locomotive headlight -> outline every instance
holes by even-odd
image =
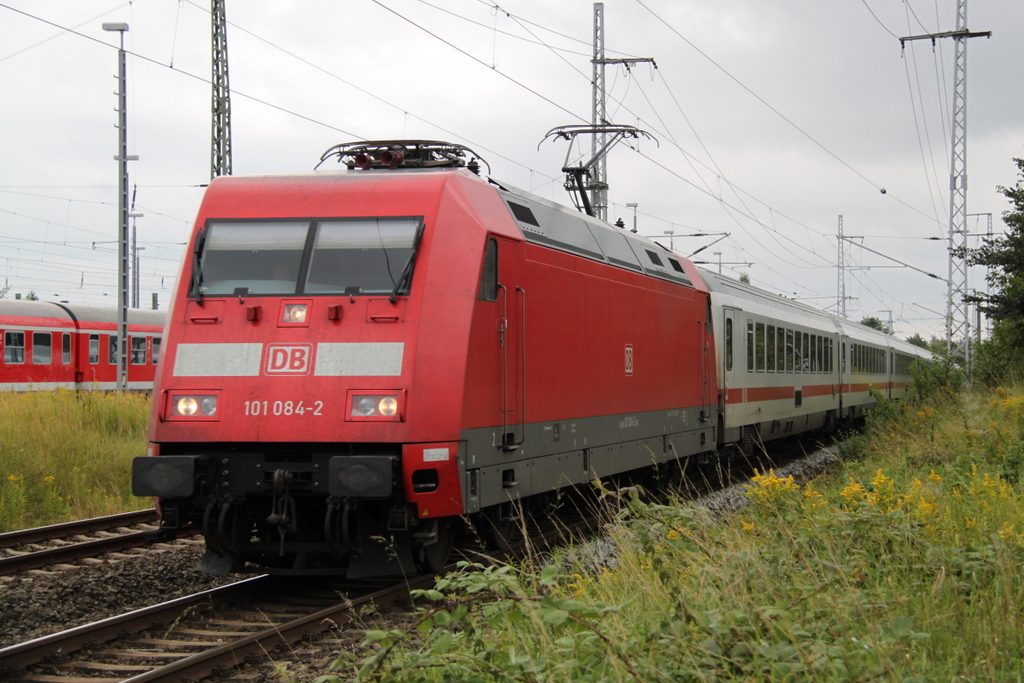
[[[168,403],[168,419],[174,419],[217,420],[218,396],[211,394],[172,394]]]
[[[352,414],[362,416],[372,416],[375,411],[375,405],[373,400],[369,397],[360,397],[354,406]]]
[[[399,396],[395,394],[352,394],[350,404],[349,419],[372,419],[395,420],[401,419],[399,412]]]
[[[306,322],[308,306],[307,304],[285,304],[283,311],[283,315],[282,322],[287,323],[302,323]]]
[[[381,398],[377,405],[377,409],[381,415],[389,417],[396,415],[398,410],[398,403],[396,398],[392,396],[387,396],[382,398]]]
[[[208,396],[201,399],[199,407],[202,413],[207,416],[212,416],[216,414],[217,404],[217,396]]]
[[[176,405],[178,415],[190,416],[195,414],[199,408],[199,402],[192,396],[177,397]]]

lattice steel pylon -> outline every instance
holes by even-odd
[[[607,123],[605,87],[604,12],[604,4],[599,2],[594,4],[593,48],[592,113],[592,125],[597,127]],[[601,156],[594,164],[589,185],[592,206],[596,216],[602,220],[607,220],[607,157]],[[603,149],[607,142],[607,135],[603,132],[594,134],[592,140],[592,156],[596,157],[598,149]]]
[[[232,168],[230,109],[230,93],[228,69],[228,54],[226,29],[225,0],[211,0],[212,36],[212,132],[211,179],[223,175],[231,175]]]
[[[969,326],[968,307],[965,297],[967,292],[967,265],[964,258],[955,254],[966,246],[967,228],[966,116],[966,39],[973,37],[991,37],[991,32],[971,32],[966,28],[967,18],[967,0],[957,0],[956,31],[912,36],[901,38],[901,45],[910,40],[930,39],[934,47],[937,38],[952,37],[955,43],[954,86],[952,114],[952,133],[950,171],[950,201],[948,247],[947,309],[946,320],[947,352],[951,354],[962,351],[967,352]]]

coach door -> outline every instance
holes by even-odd
[[[729,401],[729,392],[738,386],[735,379],[737,351],[742,338],[739,327],[737,310],[724,307],[723,355],[722,362],[725,394],[725,402]]]
[[[840,361],[838,365],[839,373],[839,406],[838,417],[845,417],[846,403],[845,395],[849,388],[848,384],[850,369],[847,362],[848,354],[847,349],[849,345],[849,337],[845,335],[840,335],[839,341],[840,355]]]
[[[523,443],[525,432],[524,426],[525,414],[525,332],[526,292],[521,285],[522,255],[522,243],[497,237],[497,290],[499,309],[498,332],[501,356],[500,369],[501,374],[503,430],[502,447],[507,451],[516,449]]]

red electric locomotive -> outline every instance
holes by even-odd
[[[34,391],[60,389],[109,390],[116,388],[118,356],[117,349],[117,309],[34,301],[0,300],[0,345],[3,353],[0,368],[0,391]],[[163,312],[131,309],[128,318],[128,388],[135,390],[151,390],[158,359],[165,316]]]
[[[217,178],[206,192],[178,282],[153,401],[148,456],[134,462],[134,494],[159,497],[164,530],[201,525],[208,547],[200,568],[221,574],[252,565],[271,572],[373,574],[436,569],[448,554],[454,523],[467,518],[501,538],[517,509],[564,487],[716,449],[718,422],[709,294],[694,266],[649,240],[502,184],[481,180],[472,150],[448,143],[409,141],[342,145],[328,152],[347,163],[348,170],[283,176]]]

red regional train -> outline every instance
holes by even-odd
[[[445,142],[402,141],[354,143],[330,149],[349,170],[278,176],[217,178],[205,194],[178,282],[153,399],[147,456],[134,460],[133,492],[158,498],[165,536],[186,524],[201,526],[208,547],[199,569],[220,574],[252,568],[279,573],[344,573],[350,577],[438,569],[448,554],[456,524],[469,519],[500,545],[520,507],[584,482],[824,425],[863,410],[872,400],[832,357],[858,343],[879,353],[916,353],[881,335],[704,272],[653,241],[503,184],[482,179],[472,150]],[[865,382],[896,391],[907,379],[873,364]]]
[[[0,367],[0,391],[35,391],[61,389],[78,390],[111,390],[116,388],[118,358],[117,347],[118,310],[109,308],[46,302],[0,299],[0,343],[2,347],[2,363]],[[165,312],[130,309],[128,315],[128,389],[149,391],[153,386],[166,316]]]

